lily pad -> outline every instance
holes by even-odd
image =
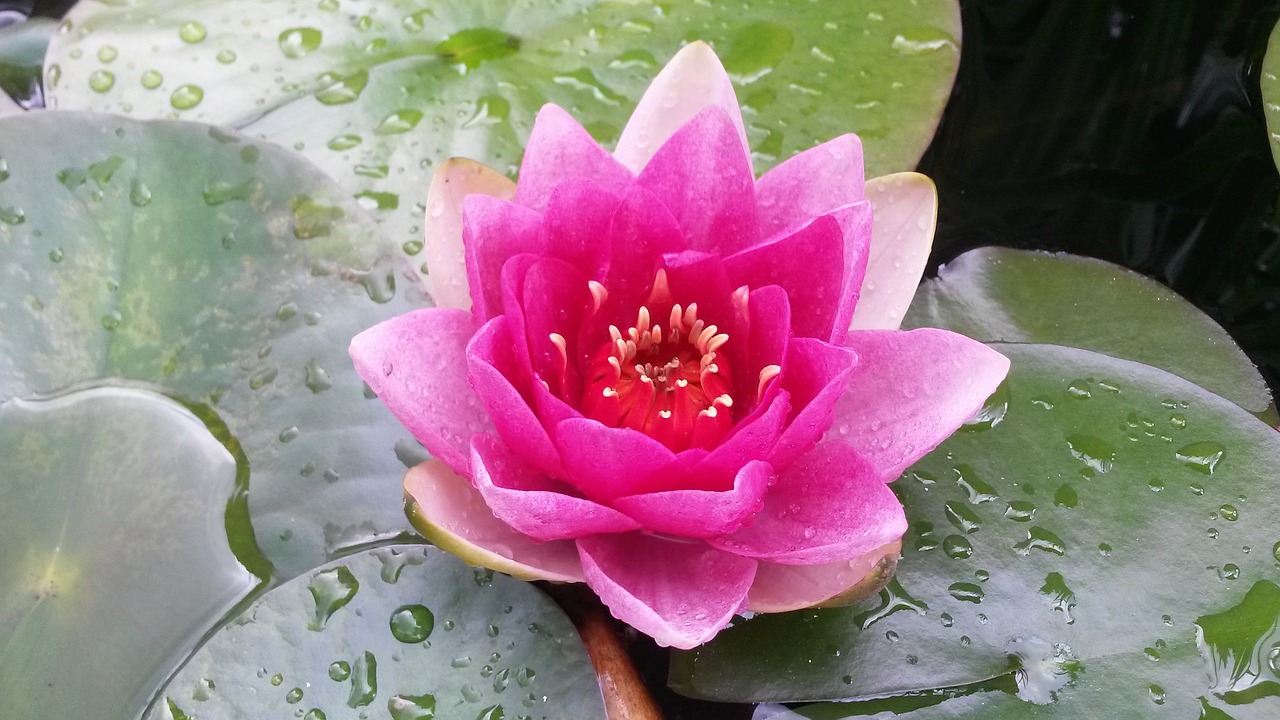
[[[537,109],[550,100],[571,110],[601,142],[613,143],[647,83],[684,42],[702,38],[717,48],[747,110],[747,132],[761,170],[819,142],[852,130],[864,138],[869,176],[913,169],[934,133],[958,66],[960,26],[957,0],[866,0],[838,14],[822,3],[777,3],[760,0],[725,3],[465,0],[332,0],[263,4],[257,0],[141,0],[127,3],[82,2],[74,8],[46,58],[45,78],[51,108],[104,110],[144,118],[179,118],[230,125],[299,152],[332,175],[383,221],[389,234],[420,265],[426,190],[435,168],[449,156],[468,156],[514,174]],[[105,46],[119,51],[119,59],[103,64],[96,55]]]
[[[999,345],[1012,360],[1011,375],[974,423],[948,440],[894,483],[910,522],[897,577],[878,599],[858,607],[757,617],[731,628],[703,648],[674,657],[671,679],[677,690],[723,700],[787,701],[895,696],[953,691],[1017,671],[1028,682],[1019,717],[1040,717],[1040,704],[1058,700],[1050,717],[1194,717],[1204,696],[1247,688],[1225,671],[1214,680],[1196,650],[1198,619],[1239,607],[1252,587],[1280,580],[1280,538],[1274,520],[1280,489],[1270,480],[1280,459],[1280,434],[1236,405],[1159,369],[1078,349],[1039,345]],[[1274,637],[1252,648],[1265,659]],[[1242,626],[1260,613],[1242,611],[1236,618]]]
[[[943,327],[986,342],[1046,343],[1082,348],[1151,365],[1179,376],[1226,398],[1257,415],[1272,406],[1271,394],[1257,369],[1221,326],[1167,287],[1117,265],[1086,257],[998,248],[982,248],[968,252],[941,268],[937,278],[926,281],[917,293],[906,316],[904,327]]]
[[[14,97],[39,99],[43,60],[48,46],[54,34],[57,23],[53,19],[36,17],[0,28],[0,94],[7,93]]]
[[[606,715],[594,672],[573,626],[552,600],[531,585],[485,570],[471,568],[444,552],[423,546],[401,545],[367,551],[330,564],[271,591],[215,635],[171,682],[147,719],[277,717],[289,713],[312,720],[370,716],[403,720],[433,718],[601,718]]]
[[[52,398],[0,402],[0,548],[0,689],[8,717],[133,717],[217,620],[258,583],[230,551],[225,515],[236,484],[236,460],[192,413],[168,398],[139,390],[94,387]]]
[[[36,112],[0,122],[0,256],[0,401],[58,393],[86,384],[145,386],[190,406],[237,461],[238,493],[247,493],[248,512],[228,519],[231,546],[248,569],[261,578],[284,579],[305,571],[345,549],[409,531],[401,510],[400,479],[405,470],[393,447],[408,435],[379,403],[368,398],[345,353],[350,336],[414,304],[394,291],[393,250],[380,239],[367,215],[324,175],[283,150],[196,123],[138,122],[103,114]],[[41,518],[58,525],[65,511],[51,506]],[[0,476],[6,497],[16,476]]]
[[[1265,110],[1265,117],[1273,160],[1280,169],[1280,23],[1271,31],[1262,65],[1262,74],[1260,82],[1260,88]]]

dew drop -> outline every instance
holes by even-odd
[[[359,590],[359,582],[345,565],[319,572],[312,579],[308,586],[315,603],[314,615],[307,628],[316,631],[322,630],[335,612],[349,603]]]
[[[304,57],[319,48],[322,42],[322,32],[318,29],[306,27],[298,27],[284,30],[278,37],[278,43],[281,51],[287,58],[296,59]]]
[[[1188,467],[1206,475],[1212,475],[1217,465],[1225,454],[1225,447],[1219,443],[1211,441],[1206,441],[1189,444],[1179,449],[1175,454],[1176,459]]]
[[[419,604],[401,606],[394,611],[390,619],[390,628],[393,636],[402,643],[418,643],[427,639],[434,628],[434,616],[428,608]]]
[[[207,37],[207,30],[204,25],[196,21],[190,21],[181,26],[179,30],[179,37],[185,42],[189,44],[193,44],[201,42]]]
[[[330,679],[336,682],[343,682],[349,678],[351,671],[350,664],[345,661],[339,660],[330,664],[328,670],[328,675]]]
[[[170,103],[173,108],[180,110],[188,110],[193,108],[200,104],[203,99],[204,95],[203,89],[199,86],[191,84],[185,84],[174,90],[170,97]]]
[[[388,701],[388,708],[392,720],[428,720],[436,717],[436,698],[428,693],[423,695],[394,695]]]
[[[89,75],[89,87],[94,91],[100,93],[104,93],[110,90],[114,86],[115,80],[115,74],[106,70],[96,70]]]

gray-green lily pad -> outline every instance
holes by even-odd
[[[640,94],[667,59],[687,40],[706,39],[719,51],[745,105],[748,135],[761,170],[823,140],[851,131],[864,137],[869,176],[913,169],[933,135],[958,65],[960,26],[957,0],[865,0],[838,13],[823,3],[778,3],[755,0],[733,3],[498,0],[314,0],[265,4],[255,0],[140,0],[127,3],[82,2],[69,14],[46,59],[46,86],[52,108],[104,110],[144,118],[182,118],[228,125],[298,151],[336,178],[384,223],[389,235],[412,257],[420,253],[426,190],[436,166],[449,156],[466,156],[514,173],[537,110],[548,100],[571,110],[601,142],[614,143]],[[119,52],[113,63],[102,63],[96,55],[107,46]]]
[[[1272,512],[1280,503],[1280,488],[1271,480],[1280,461],[1280,434],[1238,406],[1159,369],[1082,350],[1044,345],[1003,345],[998,348],[1012,360],[1011,375],[981,416],[988,419],[960,431],[894,483],[910,522],[896,578],[879,598],[858,607],[756,617],[726,631],[708,645],[674,657],[671,680],[682,693],[727,700],[786,701],[918,695],[985,682],[1019,668],[1042,679],[1020,705],[1031,718],[1035,702],[1057,701],[1054,717],[1195,717],[1200,697],[1242,690],[1249,684],[1224,671],[1214,681],[1196,650],[1197,620],[1241,605],[1251,587],[1280,580],[1280,534]],[[1274,637],[1250,645],[1262,659],[1270,652]],[[1124,682],[1108,663],[1127,667]],[[1161,688],[1160,703],[1152,701],[1152,687]],[[1259,613],[1241,611],[1243,623]]]
[[[1264,413],[1273,403],[1265,382],[1249,358],[1216,322],[1163,285],[1124,268],[1093,258],[991,247],[967,252],[941,268],[937,278],[922,283],[904,321],[904,327],[943,327],[986,342],[1041,343],[1077,347],[1150,365],[1173,373],[1226,398],[1255,414]]]
[[[346,548],[408,532],[401,508],[403,466],[393,448],[407,434],[376,400],[369,400],[345,353],[350,338],[359,331],[415,304],[394,291],[394,250],[380,237],[368,216],[322,173],[283,150],[197,123],[140,122],[103,114],[40,111],[0,122],[0,256],[0,400],[54,394],[83,384],[142,385],[176,398],[196,412],[237,461],[238,493],[248,493],[248,513],[227,518],[236,555],[257,577],[283,579],[307,570]]]
[[[195,415],[169,398],[136,389],[86,388],[51,398],[0,403],[0,616],[0,692],[7,717],[134,717],[205,632],[259,581],[242,566],[229,547],[225,515],[237,481],[236,461]]]
[[[1264,105],[1265,118],[1273,160],[1280,169],[1280,23],[1271,31],[1262,65],[1262,74],[1260,82],[1261,95]]]
[[[201,719],[298,716],[311,720],[368,717],[420,720],[426,718],[603,718],[605,714],[596,677],[574,627],[554,602],[533,586],[487,570],[471,568],[441,550],[403,544],[371,550],[332,563],[269,592],[210,639],[173,680],[147,716],[148,720]]]

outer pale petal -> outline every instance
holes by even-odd
[[[830,213],[836,209],[864,200],[863,146],[856,135],[846,134],[800,153],[782,163],[762,176],[756,184],[756,193],[760,208],[761,235],[766,237],[807,224],[812,218]]]
[[[830,607],[853,604],[878,592],[893,575],[902,544],[896,541],[848,560],[841,560],[815,565],[786,565],[759,561],[756,577],[748,596],[748,609],[755,612],[769,613],[786,612],[816,606]]]
[[[472,441],[472,469],[475,485],[494,515],[517,531],[537,541],[561,540],[603,533],[618,533],[640,529],[640,523],[613,509],[568,493],[571,488],[540,473],[513,455],[499,438],[478,434]]]
[[[581,125],[563,109],[553,104],[546,104],[539,112],[521,165],[516,202],[539,212],[545,211],[550,197],[558,184],[568,178],[586,178],[607,189],[620,194],[633,180],[632,173],[599,145]]]
[[[728,255],[755,244],[759,238],[753,176],[749,161],[740,150],[738,137],[729,116],[720,107],[708,107],[680,128],[658,151],[639,176],[637,182],[662,200],[680,225],[691,249]]]
[[[639,173],[662,145],[684,124],[708,106],[721,107],[731,118],[740,140],[743,155],[749,158],[749,148],[738,102],[731,82],[718,58],[707,44],[698,40],[682,48],[656,77],[638,103],[619,140],[614,156],[634,173]]]
[[[436,457],[458,472],[466,472],[469,467],[469,443],[473,433],[492,431],[489,415],[467,381],[466,346],[474,332],[471,313],[456,309],[433,308],[414,311],[388,320],[360,333],[352,340],[349,351],[357,371],[397,419]]]
[[[857,556],[900,539],[906,528],[906,520],[900,502],[871,465],[846,443],[834,441],[820,444],[786,469],[766,497],[764,506],[751,525],[730,535],[708,541],[712,546],[737,554],[783,564],[807,565],[831,562]]]
[[[867,182],[866,193],[874,209],[874,220],[868,264],[862,283],[861,294],[851,322],[852,329],[898,329],[918,286],[929,256],[936,224],[938,201],[936,188],[928,176],[907,172],[876,178]]]
[[[736,530],[759,509],[761,499],[774,478],[773,468],[763,461],[753,461],[744,465],[737,474],[732,488],[724,491],[692,490],[673,490],[617,498],[612,505],[641,523],[647,530],[684,537],[704,538],[722,535]]]
[[[572,541],[538,543],[517,532],[496,518],[467,479],[451,471],[440,462],[432,460],[413,467],[404,478],[406,511],[413,525],[432,543],[471,564],[490,568],[523,580],[547,580],[557,582],[581,582],[583,577],[576,547]]]
[[[480,163],[464,158],[451,158],[443,163],[437,171],[428,190],[426,214],[424,224],[424,258],[429,274],[423,274],[420,267],[414,267],[437,306],[470,310],[471,298],[466,276],[465,255],[463,244],[462,205],[463,198],[471,194],[486,195],[506,200],[514,197],[516,185],[503,175]]]
[[[688,649],[708,641],[744,608],[747,593],[755,574],[756,561],[712,549],[700,542],[673,542],[638,533],[624,535],[599,536],[578,541],[584,576],[588,584],[617,618],[655,639],[659,645]]]
[[[1008,373],[1009,360],[985,345],[955,333],[934,328],[909,331],[853,331],[845,344],[857,353],[859,361],[836,407],[834,424],[839,438],[852,444],[875,468],[880,477],[889,481],[948,437],[978,411]]]

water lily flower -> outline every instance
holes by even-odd
[[[480,164],[456,159],[441,167],[429,192],[427,219],[431,289],[438,306],[391,319],[355,337],[350,350],[358,371],[390,410],[434,456],[408,473],[404,484],[414,522],[434,543],[470,561],[523,578],[587,583],[614,615],[664,645],[687,648],[706,642],[743,610],[779,611],[865,596],[886,581],[906,527],[903,509],[887,483],[972,417],[1007,373],[1008,360],[980,343],[942,330],[898,331],[898,319],[915,291],[931,239],[933,186],[915,174],[867,188],[859,138],[847,134],[796,155],[756,180],[734,89],[710,47],[693,42],[674,57],[644,95],[610,155],[563,109],[547,104],[537,117],[515,184]],[[877,232],[868,193],[901,194]]]

